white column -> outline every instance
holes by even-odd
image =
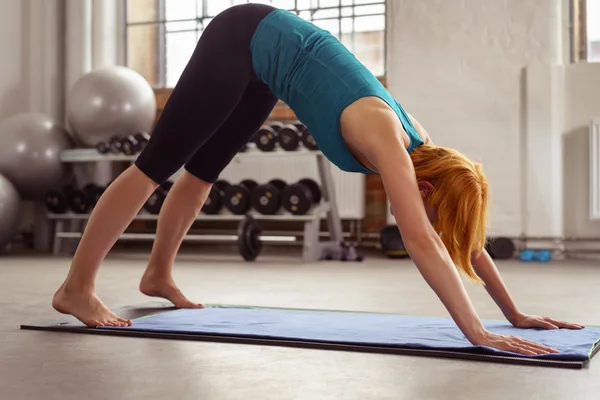
[[[68,93],[73,84],[83,75],[92,70],[92,0],[65,0],[66,18],[65,41],[66,50],[65,53],[65,73],[66,71],[65,86],[66,92]]]
[[[63,41],[64,19],[64,0],[29,0],[29,38],[28,42],[29,70],[29,110],[42,113],[61,121],[64,111],[64,72],[63,68],[64,50]]]
[[[94,69],[117,64],[118,54],[118,42],[120,39],[118,35],[120,31],[118,26],[119,22],[117,16],[117,6],[118,2],[115,0],[92,0],[92,65]]]
[[[564,231],[563,222],[563,162],[562,137],[564,114],[564,67],[561,65],[545,66],[528,67],[526,74],[526,95],[524,145],[525,159],[524,178],[524,214],[523,233],[527,236],[562,236]]]

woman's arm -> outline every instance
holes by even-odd
[[[473,267],[480,278],[484,281],[487,292],[498,306],[506,318],[513,326],[523,328],[533,328],[556,329],[562,328],[569,329],[582,329],[583,325],[557,320],[549,317],[541,316],[528,315],[521,312],[516,305],[503,281],[497,268],[493,260],[485,250],[478,256],[473,256],[472,261]]]
[[[494,334],[486,330],[473,307],[451,258],[439,236],[433,228],[427,216],[419,190],[412,161],[403,144],[397,119],[384,112],[374,112],[368,119],[368,131],[376,134],[364,134],[365,130],[357,132],[357,126],[364,124],[366,118],[357,118],[356,125],[348,127],[345,139],[374,165],[380,174],[406,248],[415,264],[426,281],[438,296],[462,332],[471,343],[529,355],[551,353],[557,350],[516,337]]]
[[[514,325],[521,314],[504,283],[494,262],[485,249],[479,256],[472,256],[472,262],[473,266],[478,276],[482,279],[485,284],[485,288],[491,297],[498,306],[507,320]]]

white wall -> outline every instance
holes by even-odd
[[[428,131],[436,144],[454,147],[476,160],[483,162],[492,190],[490,235],[518,235],[525,232],[531,235],[551,235],[562,229],[561,169],[555,166],[563,160],[557,143],[560,139],[561,117],[553,116],[553,112],[561,113],[562,72],[551,65],[562,63],[564,26],[561,0],[421,0],[397,0],[389,2],[388,31],[388,80],[391,91],[406,108]],[[540,158],[539,149],[551,151],[549,156]],[[533,171],[541,171],[535,182],[525,180],[535,175]],[[555,200],[549,206],[543,200],[552,194]],[[558,214],[558,220],[547,221]]]
[[[589,177],[589,146],[588,141],[590,117],[600,117],[600,63],[591,64],[581,63],[570,65],[566,68],[566,104],[565,133],[563,137],[565,164],[564,218],[565,222],[565,232],[566,236],[600,237],[600,222],[589,220],[589,187],[588,183]]]
[[[28,66],[26,65],[28,36],[27,28],[28,24],[27,15],[23,13],[26,3],[19,1],[0,1],[0,51],[3,56],[0,65],[0,120],[15,113],[26,110],[28,106]]]

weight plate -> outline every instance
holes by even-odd
[[[83,191],[76,189],[67,194],[67,200],[69,207],[71,211],[77,214],[84,214],[88,212],[90,208],[90,204],[86,196]]]
[[[230,183],[225,180],[218,180],[214,183],[213,187],[217,188],[218,192],[222,195],[224,192],[226,188],[230,186]]]
[[[68,207],[65,195],[61,191],[55,190],[51,190],[46,193],[45,198],[45,205],[47,209],[50,213],[59,214],[65,213],[67,211]]]
[[[278,133],[277,139],[279,143],[280,147],[287,151],[294,151],[298,149],[300,142],[300,135],[297,129],[294,125],[285,125],[283,129]]]
[[[281,192],[287,185],[287,184],[284,180],[278,179],[273,179],[268,182],[268,183],[274,186]]]
[[[238,224],[238,249],[245,261],[254,261],[260,253],[262,249],[262,242],[260,239],[260,235],[262,231],[259,225],[254,219],[247,217]]]
[[[283,128],[285,125],[285,124],[279,121],[274,121],[270,124],[270,128],[276,133],[280,132]]]
[[[262,127],[257,133],[254,141],[258,149],[265,152],[269,152],[274,151],[277,143],[276,136],[276,132],[272,128],[268,127]]]
[[[119,138],[114,138],[109,141],[109,143],[110,151],[115,154],[117,154],[121,153],[122,145],[121,140],[120,142]]]
[[[409,255],[403,243],[398,227],[394,225],[390,225],[381,229],[380,234],[380,244],[383,251],[386,256],[390,258],[408,258]]]
[[[90,206],[92,208],[97,204],[105,189],[98,185],[91,183],[84,186],[82,190],[86,197]]]
[[[310,133],[306,127],[303,127],[305,128],[300,130],[300,135],[301,141],[304,147],[309,150],[318,150],[318,146],[312,135]]]
[[[166,192],[160,185],[150,196],[146,202],[143,207],[146,211],[152,214],[159,214],[163,204],[166,197]]]
[[[301,180],[297,183],[307,186],[309,190],[310,190],[313,197],[313,202],[316,204],[320,203],[322,197],[322,193],[319,184],[315,181],[311,179],[307,178]]]
[[[285,210],[295,215],[304,215],[309,211],[313,203],[312,193],[305,185],[295,184],[286,187],[282,192],[281,197],[282,206],[283,206]]]
[[[250,208],[251,204],[251,193],[245,186],[241,185],[233,185],[225,189],[224,196],[224,204],[227,209],[232,213],[238,215],[242,215],[248,212]]]
[[[272,215],[277,213],[281,206],[281,192],[275,185],[268,183],[256,187],[252,192],[252,207],[258,212],[264,215]]]
[[[222,196],[218,188],[214,184],[201,210],[206,214],[211,215],[218,214],[221,210],[223,205]]]
[[[107,143],[103,142],[98,142],[95,147],[97,151],[101,154],[106,154],[110,152],[110,147]]]
[[[251,179],[245,179],[240,182],[240,186],[241,185],[247,188],[250,192],[259,185],[258,184],[256,181],[255,181]]]
[[[513,241],[511,239],[503,237],[498,237],[496,238],[490,239],[486,245],[486,248],[488,252],[493,259],[508,259],[512,258],[515,252],[516,248]]]

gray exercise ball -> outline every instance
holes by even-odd
[[[7,245],[12,238],[16,235],[20,227],[21,219],[21,199],[16,188],[9,179],[2,175],[0,175],[0,249]]]
[[[69,171],[67,165],[60,161],[60,153],[73,145],[67,132],[62,126],[43,114],[35,113],[20,113],[0,122],[0,172],[14,184],[22,197],[30,199],[41,196],[50,189],[62,184]]]
[[[73,134],[79,145],[92,147],[101,142],[105,142],[114,137],[122,137],[140,132],[150,132],[155,120],[157,104],[154,92],[150,84],[138,73],[128,68],[121,66],[114,66],[95,70],[83,76],[74,85],[67,96],[67,117]]]

